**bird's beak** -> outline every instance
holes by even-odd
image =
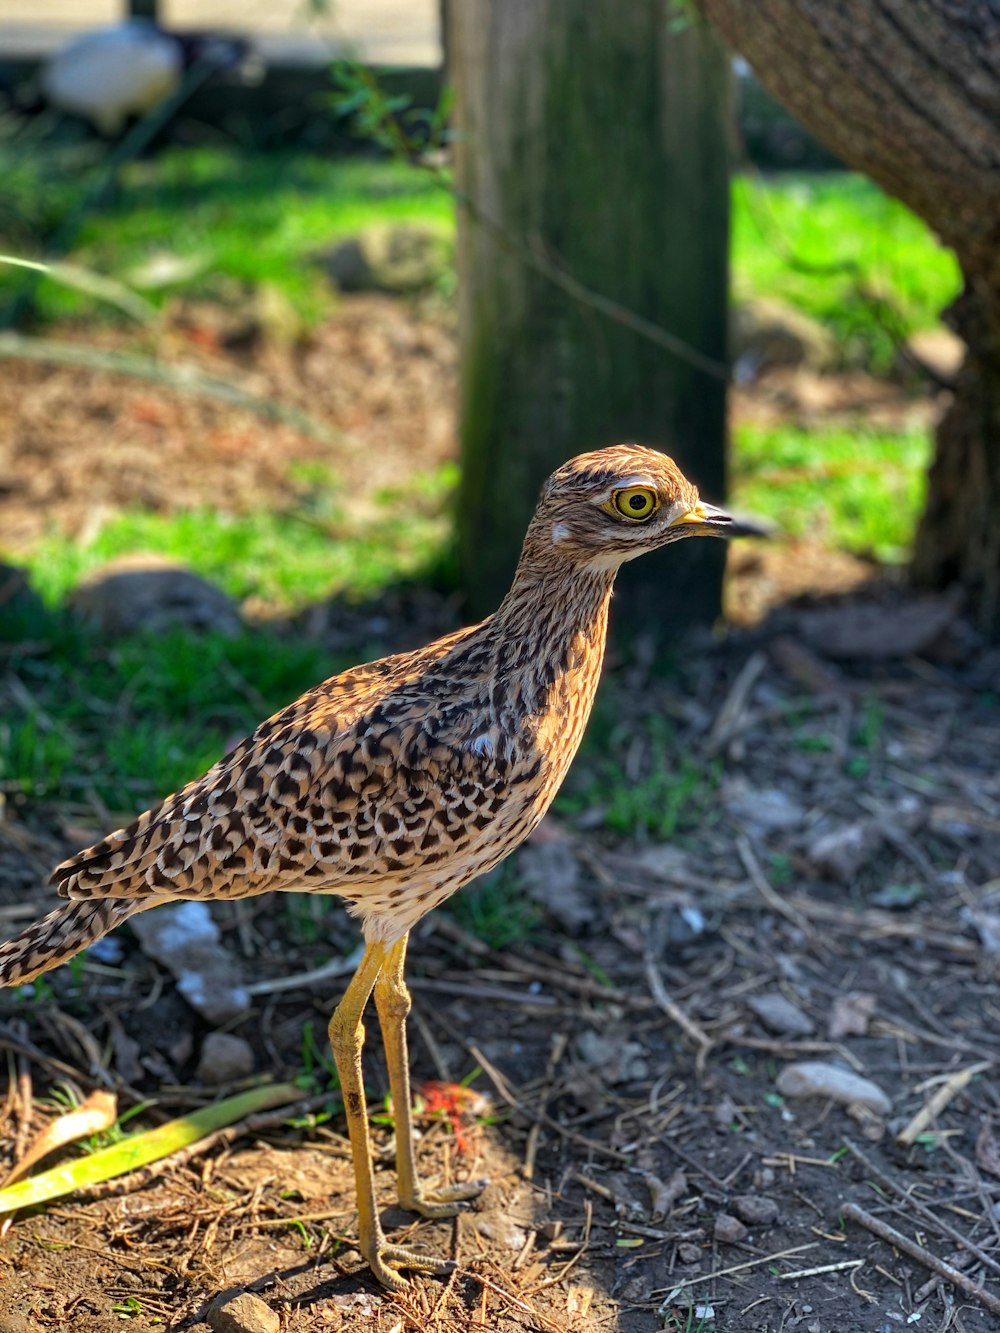
[[[690,510],[680,515],[669,524],[671,528],[689,528],[687,535],[717,536],[726,538],[740,536],[767,536],[766,530],[750,522],[736,519],[725,510],[699,500]]]
[[[700,535],[698,529],[708,535],[730,536],[735,525],[732,517],[726,511],[699,500],[690,510],[680,515],[671,522],[670,527],[679,528],[689,526],[696,530],[690,535]]]

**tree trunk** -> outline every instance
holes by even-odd
[[[951,404],[938,427],[926,509],[919,527],[912,569],[918,583],[939,588],[958,580],[985,631],[1000,636],[1000,7],[995,0],[724,0],[696,0],[700,8],[753,67],[762,84],[840,157],[911,207],[955,250],[965,278],[964,293],[946,317],[970,349]]]
[[[711,501],[722,499],[725,479],[725,378],[728,216],[727,62],[713,33],[699,25],[673,32],[669,0],[465,0],[450,4],[449,54],[456,91],[456,163],[459,204],[458,262],[461,329],[461,434],[463,467],[459,527],[465,587],[475,612],[492,610],[507,588],[540,483],[549,471],[577,452],[619,441],[645,442],[671,453]],[[666,635],[678,623],[712,619],[718,612],[723,552],[713,543],[691,543],[626,569],[616,601],[616,622]]]

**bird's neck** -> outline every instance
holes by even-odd
[[[510,590],[493,618],[492,635],[496,647],[498,675],[520,674],[524,705],[532,712],[552,706],[564,689],[570,686],[592,700],[603,661],[610,601],[616,570],[575,567],[571,570],[537,568],[522,561]]]

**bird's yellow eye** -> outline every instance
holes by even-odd
[[[610,500],[603,506],[607,512],[616,514],[634,521],[642,521],[649,518],[659,507],[660,503],[657,493],[648,487],[635,486],[623,489],[614,493]]]

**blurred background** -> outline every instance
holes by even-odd
[[[589,736],[540,842],[422,926],[416,978],[436,995],[421,1059],[463,1077],[475,1063],[455,1035],[467,1016],[446,986],[509,986],[476,1020],[483,1050],[512,1079],[542,1077],[549,1047],[508,995],[532,970],[568,1004],[602,986],[645,996],[652,965],[713,1037],[750,1043],[737,1061],[712,1063],[723,1113],[692,1099],[669,1132],[718,1146],[713,1181],[743,1153],[726,1126],[784,1135],[767,1023],[745,999],[779,987],[804,1022],[781,1038],[824,1031],[835,992],[876,996],[850,1040],[902,1097],[917,1097],[895,1038],[871,1017],[883,1004],[927,1035],[926,1005],[950,1016],[923,1052],[925,1074],[959,1030],[995,1059],[995,971],[980,971],[975,995],[959,982],[1000,946],[1000,691],[996,347],[995,197],[979,181],[996,84],[941,67],[920,84],[924,107],[952,108],[919,133],[901,122],[921,99],[871,104],[843,33],[827,34],[837,77],[802,35],[816,6],[801,0],[777,42],[737,0],[703,0],[708,20],[686,4],[385,0],[236,4],[226,0],[132,0],[5,0],[0,21],[0,920],[9,934],[40,911],[50,865],[209,766],[261,718],[319,679],[367,657],[416,645],[494,607],[508,584],[540,480],[568,455],[618,439],[637,439],[673,453],[706,496],[757,522],[768,539],[690,545],[627,569],[616,597],[608,669]],[[288,897],[217,909],[224,934],[254,975],[307,969],[354,947],[353,928],[332,901]],[[157,967],[132,942],[3,999],[13,1015],[78,1014],[111,1041]],[[553,1116],[596,1115],[594,1098],[642,1094],[690,1056],[652,1022],[635,1033],[626,1007],[592,1022],[641,1061],[641,1075],[571,1043],[572,1080],[548,1102]],[[171,1080],[178,1100],[211,1096],[211,1068],[198,1058],[210,1022],[187,1011],[168,979],[137,1034],[153,1062],[129,1067],[129,1090]],[[234,1024],[250,1064],[330,1079],[300,1034],[314,1008],[306,983]],[[813,1232],[790,1180],[780,1202],[790,1245]],[[71,1064],[81,1056],[57,1021],[44,1039]],[[867,33],[867,55],[911,69],[889,43]],[[813,1156],[838,1150],[834,1128],[814,1125]],[[621,1281],[631,1250],[608,1256],[601,1282]],[[121,1077],[119,1046],[104,1045],[109,1080]]]

